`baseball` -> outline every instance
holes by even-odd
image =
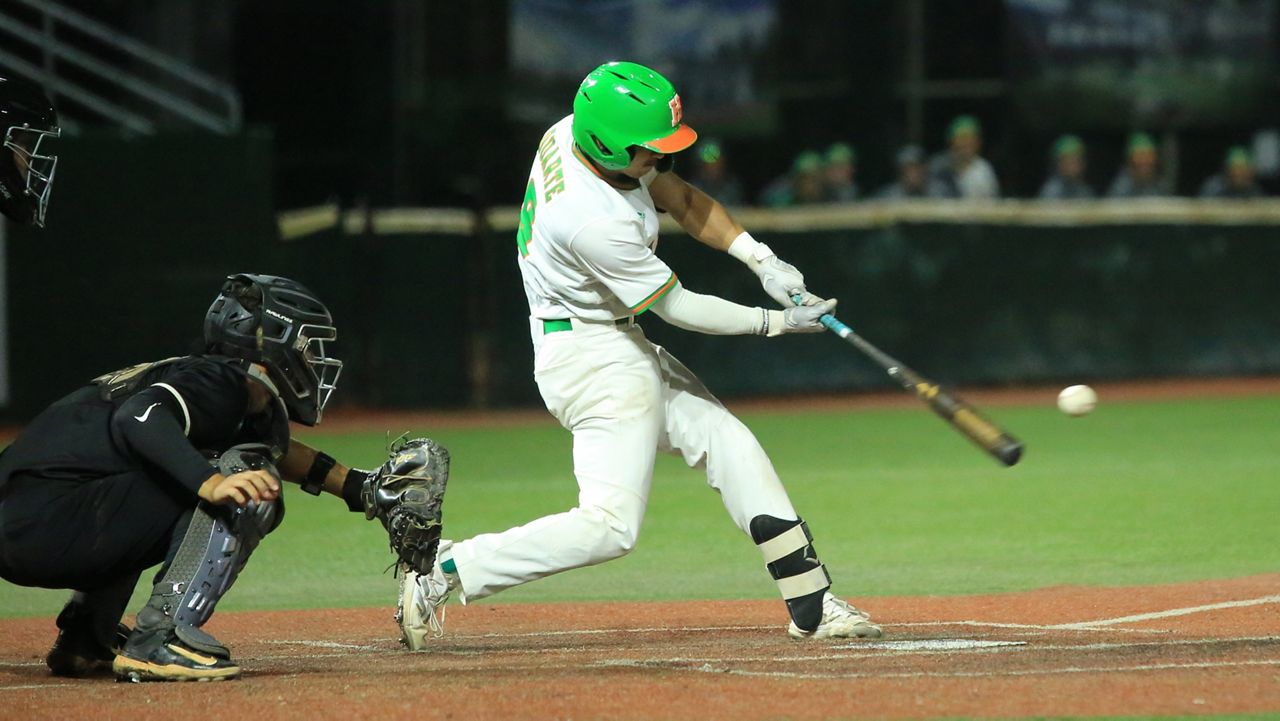
[[[1097,394],[1089,385],[1073,385],[1062,390],[1058,396],[1058,407],[1064,413],[1071,416],[1082,416],[1092,411],[1097,403]]]

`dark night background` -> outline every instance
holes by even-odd
[[[544,127],[508,120],[505,102],[523,91],[507,81],[510,7],[507,1],[376,0],[360,3],[313,0],[187,2],[79,0],[67,3],[233,82],[242,94],[246,123],[271,129],[276,142],[276,204],[282,209],[325,203],[422,206],[511,205],[517,201],[534,145]],[[1035,128],[1018,123],[1005,81],[1013,74],[1006,6],[1001,0],[922,1],[924,77],[934,83],[981,81],[987,84],[968,94],[964,87],[925,99],[920,137],[910,137],[901,87],[913,3],[884,0],[779,2],[774,47],[759,62],[777,106],[777,126],[771,137],[727,138],[727,156],[753,192],[787,168],[797,151],[842,139],[859,148],[859,174],[867,188],[890,180],[894,148],[913,139],[931,152],[941,148],[946,125],[959,113],[975,114],[985,124],[985,154],[997,169],[1007,196],[1030,196],[1044,179],[1049,145],[1060,132],[1077,131],[1090,147],[1090,181],[1103,187],[1121,159],[1128,126],[1122,118],[1113,127]],[[1268,117],[1180,129],[1178,192],[1189,194],[1218,167],[1225,146],[1247,141],[1255,129],[1275,116],[1273,102]],[[561,90],[567,112],[575,85],[567,82]],[[698,123],[697,107],[686,109],[691,124]]]
[[[47,228],[6,227],[0,336],[7,340],[7,417],[27,418],[57,390],[138,360],[186,353],[212,291],[226,274],[250,268],[305,280],[343,321],[344,404],[411,408],[537,404],[530,368],[527,308],[513,254],[513,223],[500,219],[520,199],[536,144],[547,125],[570,110],[574,91],[602,48],[697,44],[696,25],[718,31],[713,56],[632,60],[695,70],[671,78],[684,94],[686,118],[705,138],[718,135],[752,199],[802,152],[840,141],[854,144],[864,194],[891,180],[899,146],[912,142],[938,153],[953,117],[974,114],[1005,197],[1031,198],[1047,174],[1050,145],[1063,132],[1079,133],[1088,148],[1087,181],[1100,190],[1118,170],[1130,132],[1151,132],[1185,197],[1220,168],[1225,148],[1271,138],[1280,152],[1276,0],[1061,0],[886,0],[574,2],[567,0],[370,0],[70,0],[67,5],[231,85],[243,104],[243,126],[221,134],[183,124],[171,108],[135,107],[136,100],[59,58],[48,77],[78,81],[156,122],[156,133],[134,132],[106,123],[63,91],[56,98],[65,131]],[[765,212],[746,223],[754,235],[783,249],[815,288],[831,288],[865,333],[950,383],[1007,384],[1102,378],[1270,373],[1280,368],[1274,295],[1276,200],[1235,207],[1214,200],[1078,203],[1065,221],[1053,206],[959,200],[883,210],[872,204]],[[646,318],[646,332],[682,358],[725,396],[882,388],[886,379],[853,355],[830,356],[826,337],[807,338],[763,351],[764,339],[724,339],[683,332]],[[711,251],[667,232],[661,254],[688,287],[752,305],[762,302],[754,277],[728,272]],[[1098,64],[1120,78],[1099,101],[1115,103],[1119,86],[1159,99],[1102,114],[1068,90],[1028,108],[1028,86]],[[698,86],[731,81],[737,57],[748,57],[754,103],[768,110],[746,122],[695,98]],[[1047,8],[1067,27],[1081,17],[1085,42],[1036,43],[1036,13]],[[464,208],[463,212],[403,214],[424,222],[375,228],[390,208]],[[297,233],[285,232],[278,211],[317,210],[326,221]],[[155,68],[124,56],[121,69],[164,87],[169,58]],[[1253,83],[1232,97],[1203,82],[1206,69]],[[0,11],[41,27],[32,0],[0,0]],[[63,327],[109,299],[113,321]],[[59,27],[56,39],[113,54],[75,28]],[[41,76],[41,33],[29,32],[26,61]],[[854,212],[854,223],[809,223],[829,210]],[[759,36],[734,35],[764,14]],[[1262,187],[1275,196],[1278,176],[1263,174]],[[1182,84],[1200,79],[1200,101]],[[656,13],[673,7],[683,26]],[[1133,27],[1107,25],[1117,12]],[[688,176],[694,157],[677,161]]]

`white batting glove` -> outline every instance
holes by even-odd
[[[800,295],[800,305],[807,306],[822,302],[821,298],[810,293],[805,289],[804,276],[797,268],[779,258],[768,246],[753,239],[749,233],[743,232],[733,241],[727,252],[747,265],[760,279],[765,292],[779,304],[788,308],[796,304],[793,298]]]
[[[838,302],[836,299],[820,300],[815,305],[795,306],[781,311],[773,310],[765,311],[766,320],[764,326],[761,330],[762,334],[771,337],[791,333],[817,333],[825,329],[820,320],[822,315],[833,314]]]

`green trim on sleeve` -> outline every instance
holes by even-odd
[[[640,315],[646,311],[663,296],[678,284],[678,280],[674,272],[673,272],[666,282],[638,304],[631,306],[631,310],[634,315]]]

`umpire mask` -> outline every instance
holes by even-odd
[[[43,227],[58,158],[49,152],[46,141],[60,136],[56,113],[41,89],[34,84],[15,78],[0,77],[0,129],[3,133],[3,155],[0,159],[0,212],[17,222]]]

